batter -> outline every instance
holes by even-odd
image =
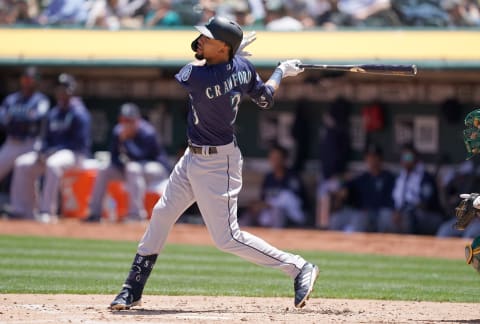
[[[298,67],[300,60],[288,60],[283,62],[276,68],[268,81],[264,83],[248,60],[238,53],[255,39],[246,38],[243,42],[243,32],[238,24],[222,17],[214,17],[204,26],[196,26],[201,35],[191,43],[197,61],[184,66],[175,78],[189,93],[191,108],[188,117],[188,147],[171,174],[163,196],[155,205],[150,223],[140,243],[129,274],[121,291],[109,306],[114,310],[123,310],[140,304],[143,289],[158,256],[164,246],[168,234],[175,222],[190,205],[196,201],[207,228],[216,245],[220,250],[234,254],[256,264],[281,270],[294,279],[295,299],[294,303],[296,307],[303,307],[312,290],[319,271],[317,266],[305,261],[302,257],[281,251],[255,236],[240,230],[237,221],[237,203],[242,184],[242,167],[243,159],[234,135],[234,124],[243,95],[247,95],[260,107],[265,109],[273,106],[273,96],[283,77],[299,75],[303,70]]]

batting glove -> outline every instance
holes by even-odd
[[[284,78],[290,76],[295,76],[299,74],[305,70],[297,65],[303,64],[300,60],[296,59],[292,59],[290,60],[282,61],[278,66],[279,69],[282,70],[282,78]]]
[[[244,51],[245,46],[246,47],[256,40],[256,33],[254,30],[243,37],[242,41],[236,53],[236,55],[242,56],[245,57],[252,56],[252,54],[250,52],[246,51]]]

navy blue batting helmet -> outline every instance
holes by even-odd
[[[235,22],[223,17],[215,16],[210,19],[206,25],[194,27],[203,35],[209,38],[223,41],[231,47],[232,54],[235,54],[239,47],[243,38],[243,32],[240,26]],[[193,51],[196,51],[197,47],[198,38],[192,42],[191,46]]]

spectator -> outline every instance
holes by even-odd
[[[66,25],[83,25],[87,17],[87,8],[85,0],[51,0],[48,5],[43,11],[38,18],[38,23],[42,25],[57,25],[61,26]]]
[[[316,226],[319,228],[328,228],[329,218],[331,207],[331,193],[338,190],[347,170],[347,164],[350,152],[350,137],[348,127],[348,117],[351,104],[346,99],[339,97],[331,105],[328,110],[323,116],[323,122],[324,126],[320,138],[320,146],[321,178],[318,185],[317,198]]]
[[[216,0],[200,0],[196,8],[200,13],[200,18],[197,24],[201,25],[207,23],[211,18],[215,16],[218,8],[220,4],[220,1]]]
[[[244,26],[248,26],[253,25],[254,21],[254,17],[251,13],[249,2],[246,0],[237,1],[239,0],[235,1],[231,1],[231,6],[230,8],[235,20],[239,25]]]
[[[38,83],[40,79],[38,71],[35,67],[28,67],[23,72],[20,78],[20,90],[7,96],[0,107],[0,123],[6,134],[6,139],[0,150],[0,181],[4,179],[10,173],[14,166],[15,161],[20,155],[34,150],[35,145],[40,145],[40,135],[44,126],[46,118],[50,105],[48,98],[42,93],[37,90]]]
[[[168,177],[169,169],[163,148],[159,142],[153,125],[141,118],[139,109],[134,103],[126,103],[121,106],[118,122],[113,131],[110,149],[111,162],[98,172],[90,202],[90,216],[85,220],[92,223],[101,221],[102,204],[109,180],[126,180],[126,187],[129,194],[129,207],[127,220],[147,220],[147,213],[144,206],[144,198],[147,187],[159,183]]]
[[[301,22],[293,17],[288,15],[285,6],[281,0],[267,0],[265,4],[266,13],[265,22],[265,27],[267,30],[278,31],[300,31],[304,28]]]
[[[149,9],[145,17],[145,26],[149,27],[162,26],[176,26],[181,25],[181,18],[176,12],[172,10],[172,0],[149,0]]]
[[[375,26],[393,26],[400,25],[401,23],[397,15],[391,8],[391,0],[338,0],[338,9],[353,20],[354,25]]]
[[[443,220],[441,207],[438,195],[437,185],[434,178],[425,168],[424,164],[420,161],[417,153],[414,149],[412,145],[404,145],[401,151],[400,162],[402,166],[402,170],[396,179],[393,195],[395,207],[395,211],[392,218],[383,224],[385,232],[434,235],[438,229]]]
[[[22,155],[16,160],[10,195],[13,215],[30,219],[34,218],[41,222],[48,223],[57,221],[59,189],[61,180],[65,169],[81,165],[84,159],[88,156],[90,148],[90,115],[80,98],[74,96],[76,85],[74,78],[68,74],[63,73],[58,76],[56,91],[56,104],[48,114],[47,130],[41,148]],[[38,211],[36,209],[36,183],[42,175],[44,176]]]
[[[0,0],[0,25],[10,25],[15,24],[16,16],[15,8],[15,4],[11,1],[5,1]]]
[[[422,26],[443,27],[447,26],[449,20],[449,16],[441,6],[440,1],[408,0],[410,1],[398,0],[391,0],[391,4],[394,11],[398,14],[403,25],[408,26]]]
[[[354,20],[352,16],[344,12],[339,9],[339,1],[335,0],[328,1],[324,1],[324,5],[320,7],[316,16],[316,23],[317,25],[327,29],[334,29],[340,26],[354,26],[355,24]]]
[[[300,0],[283,0],[287,15],[292,17],[299,21],[302,25],[304,29],[311,28],[315,27],[316,23],[315,19],[318,9],[319,4],[316,3],[316,1]]]
[[[453,27],[461,27],[478,26],[480,23],[480,15],[478,5],[472,1],[464,0],[443,0],[441,3],[443,9],[447,12],[449,16],[449,20],[447,25]]]
[[[248,0],[250,11],[252,16],[253,24],[258,25],[256,24],[263,25],[266,13],[265,10],[263,3],[264,0]]]
[[[92,6],[86,21],[86,27],[90,28],[95,27],[104,28],[112,30],[117,30],[121,28],[141,28],[143,24],[143,18],[141,15],[137,15],[137,12],[146,4],[146,0],[135,0],[131,1],[127,0],[97,0]]]
[[[34,5],[29,3],[31,1],[24,0],[20,0],[15,2],[15,6],[13,11],[13,15],[14,23],[16,24],[33,25],[37,24],[36,18],[33,14],[34,11],[35,13],[35,9],[31,9],[31,5]]]
[[[306,199],[305,190],[302,181],[296,173],[287,167],[287,153],[286,149],[278,145],[274,145],[269,152],[268,158],[271,169],[265,176],[262,184],[260,200],[252,203],[248,210],[243,216],[241,222],[244,225],[255,225],[279,228],[305,225],[307,221],[306,207]]]
[[[393,204],[392,193],[395,181],[395,176],[389,171],[384,169],[382,157],[383,153],[382,149],[378,146],[372,144],[368,146],[364,155],[364,160],[367,170],[355,177],[351,180],[346,182],[336,196],[343,202],[349,201],[349,204],[338,211],[332,213],[330,225],[330,229],[351,232],[381,232],[384,230],[383,225],[384,220],[391,220],[393,211]]]

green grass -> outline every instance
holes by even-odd
[[[0,236],[0,293],[65,293],[88,294],[116,294],[124,280],[136,250],[136,242],[88,240],[8,236]],[[376,255],[293,251],[319,265],[321,272],[313,297],[443,301],[466,302],[478,302],[477,294],[480,289],[480,276],[461,260],[447,260],[410,257],[380,256]],[[145,294],[180,295],[281,296],[293,296],[293,282],[279,271],[253,265],[235,256],[223,253],[213,247],[178,245],[168,245],[160,256],[145,290]]]

